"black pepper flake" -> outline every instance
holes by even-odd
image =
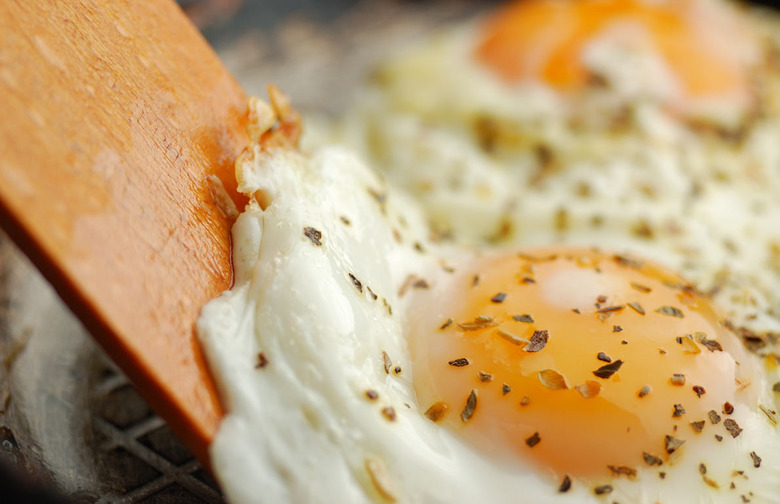
[[[648,395],[652,390],[651,386],[649,385],[644,385],[641,390],[637,394],[639,398],[642,398]]]
[[[363,292],[363,286],[361,281],[356,278],[354,274],[350,273],[348,275],[354,287],[361,293]]]
[[[734,438],[738,437],[743,430],[738,426],[737,422],[730,418],[725,420],[724,421],[724,426],[728,431],[731,435]]]
[[[773,392],[780,392],[780,382],[778,382],[774,384],[772,388]]]
[[[579,314],[581,313],[579,309],[575,308],[571,310],[574,313]]]
[[[603,352],[599,352],[597,355],[597,359],[601,361],[609,363],[613,361],[612,360],[607,354]]]
[[[415,242],[413,246],[414,248],[417,252],[424,253],[425,251],[425,250],[422,245],[418,242]]]
[[[524,351],[531,353],[537,352],[541,350],[546,346],[549,336],[547,330],[542,330],[540,331],[534,331],[529,343],[524,349]]]
[[[717,434],[714,435],[714,436],[717,441],[720,442],[722,441],[723,437]]]
[[[644,266],[642,262],[623,255],[614,255],[613,258],[619,265],[633,268],[638,269]]]
[[[681,404],[674,404],[673,409],[674,409],[672,417],[677,418],[678,418],[684,415],[686,412],[684,408]]]
[[[525,406],[527,406],[531,401],[530,397],[526,395],[521,400],[519,404],[524,407]]]
[[[525,440],[525,442],[528,446],[532,448],[538,444],[541,440],[541,439],[538,432],[536,432],[533,434]]]
[[[710,422],[714,425],[718,424],[721,420],[721,418],[719,414],[714,410],[709,410],[708,415]]]
[[[610,485],[602,485],[595,488],[594,489],[594,493],[597,495],[604,495],[609,494],[613,491],[613,487]]]
[[[491,302],[496,303],[501,303],[505,300],[507,295],[503,292],[499,292],[491,298]]]
[[[396,413],[394,408],[389,406],[384,408],[381,411],[382,415],[389,421],[395,421],[396,417]]]
[[[572,483],[571,478],[567,475],[565,475],[562,482],[559,487],[558,492],[561,493],[565,493],[569,491],[571,487]]]
[[[534,284],[535,282],[535,280],[533,278],[529,277],[524,277],[522,278],[521,278],[520,282],[524,284]]]
[[[534,319],[528,314],[525,314],[521,315],[514,315],[512,316],[513,320],[514,320],[518,322],[529,323],[533,323]]]
[[[698,433],[702,432],[705,425],[705,422],[706,421],[703,420],[699,421],[691,422],[690,424],[693,430]]]
[[[480,276],[478,275],[474,275],[471,283],[472,287],[476,287],[479,283],[480,279]]]
[[[402,368],[400,365],[396,365],[393,370],[394,374],[397,375],[401,374],[402,372]]]
[[[377,391],[369,389],[365,391],[365,396],[370,400],[376,400],[380,397]]]
[[[632,302],[628,303],[629,308],[630,307],[638,313],[642,315],[645,315],[645,311],[641,305],[637,302]]]
[[[348,226],[351,224],[350,220],[346,217],[345,216],[341,216],[340,219],[340,221],[344,224]]]
[[[443,323],[440,327],[440,330],[443,330],[447,328],[452,325],[454,321],[452,320],[454,319],[450,318],[448,320]]]
[[[448,362],[449,365],[455,367],[463,367],[468,366],[470,362],[467,358],[457,358],[459,359],[455,359]]]
[[[704,463],[700,463],[699,466],[699,473],[703,475],[707,473],[707,469],[705,464]]]
[[[607,301],[607,297],[603,295],[599,295],[597,298],[597,302],[599,303],[603,303]]]
[[[656,456],[650,454],[646,452],[643,452],[643,457],[644,461],[647,465],[651,466],[655,465],[660,466],[663,464],[662,459]]]
[[[724,403],[723,408],[723,413],[730,415],[734,412],[734,406],[728,401]]]
[[[682,344],[682,337],[679,336],[675,338],[675,339],[678,344]]]
[[[665,439],[665,449],[667,454],[672,454],[682,446],[686,441],[671,436],[666,434]]]
[[[607,467],[611,472],[613,476],[619,476],[623,475],[629,477],[629,479],[633,479],[637,474],[637,470],[633,468],[626,466],[618,466],[608,465]]]
[[[255,366],[255,369],[260,369],[266,367],[268,363],[268,360],[266,356],[263,352],[261,352],[257,354],[257,358]]]
[[[623,364],[623,360],[617,360],[613,362],[605,365],[599,368],[595,371],[593,371],[593,374],[598,377],[604,379],[608,379],[620,369]]]
[[[623,345],[627,345],[628,343],[628,341],[624,340],[622,340],[621,343]]]
[[[761,457],[758,456],[755,451],[751,451],[753,452],[750,452],[750,456],[753,462],[753,464],[755,468],[759,468],[761,464]]]
[[[480,382],[487,383],[491,382],[493,379],[493,375],[489,373],[483,371],[479,371],[478,373],[478,377],[480,381]]]
[[[657,313],[661,314],[680,318],[684,318],[682,311],[677,308],[670,306],[663,306],[655,310]]]
[[[699,398],[706,393],[706,391],[702,386],[696,385],[694,387],[693,385],[693,390]]]
[[[477,405],[477,394],[476,390],[472,389],[468,397],[465,405],[461,413],[460,417],[462,422],[466,422],[471,419],[476,409]]]
[[[666,475],[666,472],[661,471],[660,473],[659,471],[659,478],[661,479],[665,479]]]
[[[312,227],[304,227],[304,235],[311,240],[314,245],[318,246],[322,245],[321,237],[322,239],[322,233],[318,230]]]
[[[505,395],[511,392],[511,388],[508,384],[504,383],[503,385],[502,383],[502,395]]]
[[[619,325],[613,325],[613,332],[616,333],[622,332],[623,328]]]

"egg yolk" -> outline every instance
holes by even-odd
[[[588,44],[618,25],[629,26],[637,42],[651,45],[667,64],[686,96],[746,95],[748,86],[744,56],[733,48],[748,39],[739,19],[708,0],[655,1],[641,0],[587,0],[571,1],[549,0],[525,0],[511,3],[488,22],[476,51],[476,58],[507,81],[539,79],[561,90],[572,90],[587,85],[591,76],[583,64],[583,52]]]
[[[559,475],[585,477],[669,462],[670,457],[681,456],[686,445],[717,434],[729,436],[711,421],[710,410],[723,417],[730,406],[755,410],[757,398],[749,380],[755,374],[740,342],[723,324],[711,302],[674,273],[649,263],[590,250],[560,249],[486,257],[451,274],[452,283],[417,295],[432,296],[415,334],[411,335],[414,384],[420,406],[429,419],[456,432],[481,451],[530,461]],[[450,299],[446,307],[431,309],[439,299]]]

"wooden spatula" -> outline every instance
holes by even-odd
[[[194,323],[203,303],[231,285],[229,219],[220,213],[207,185],[207,175],[217,175],[239,204],[232,172],[234,160],[246,143],[246,96],[204,40],[171,0],[4,0],[0,2],[0,223],[55,287],[65,301],[148,400],[202,461],[207,461],[207,446],[219,423],[221,409],[194,335]]]

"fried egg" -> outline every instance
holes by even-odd
[[[651,256],[712,293],[738,326],[749,322],[759,332],[778,332],[777,314],[780,309],[780,231],[774,223],[780,216],[776,195],[780,189],[780,151],[774,139],[780,137],[780,75],[774,61],[778,46],[778,16],[761,11],[747,12],[728,3],[711,0],[668,1],[608,0],[573,2],[529,0],[512,3],[492,15],[452,29],[408,49],[379,67],[375,81],[343,124],[340,139],[378,167],[390,181],[411,193],[422,205],[436,238],[467,245],[516,246],[558,242],[633,251]]]
[[[213,468],[231,502],[465,502],[666,502],[780,502],[780,438],[777,434],[777,361],[771,334],[750,328],[778,322],[770,311],[744,315],[757,307],[758,298],[736,308],[716,294],[737,292],[731,284],[709,293],[671,269],[691,259],[681,251],[690,243],[675,232],[653,246],[608,218],[587,238],[544,247],[528,239],[486,248],[431,233],[429,209],[342,147],[323,147],[304,153],[284,142],[285,120],[274,125],[270,113],[255,101],[255,141],[237,161],[238,188],[251,199],[233,228],[235,286],[205,307],[197,328],[227,412],[211,449]],[[720,264],[722,247],[697,251],[703,265]],[[540,220],[541,241],[561,227]],[[719,274],[702,266],[689,268],[708,281]],[[614,179],[607,177],[594,165],[594,186]],[[686,177],[670,166],[663,182]],[[650,201],[639,200],[636,212],[649,211]],[[707,224],[699,238],[713,245]],[[633,200],[622,201],[630,221]],[[749,284],[751,297],[764,292]],[[686,193],[685,183],[671,188]]]

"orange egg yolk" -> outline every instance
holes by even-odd
[[[737,408],[756,406],[751,386],[752,365],[737,338],[726,329],[711,302],[673,273],[655,265],[591,250],[557,249],[486,257],[451,274],[452,284],[417,295],[429,297],[434,307],[438,299],[456,299],[452,305],[433,309],[427,304],[416,333],[411,335],[414,384],[419,403],[429,419],[456,432],[481,451],[531,462],[534,466],[577,477],[608,476],[612,468],[645,468],[649,462],[667,464],[671,456],[682,456],[684,446],[673,446],[677,439],[693,445],[697,438],[711,440],[714,433],[725,435],[710,420],[711,409],[722,417],[726,402]]]
[[[536,78],[563,90],[571,90],[583,87],[589,82],[590,76],[583,63],[583,51],[588,44],[618,24],[629,24],[636,35],[643,42],[651,45],[666,63],[686,96],[746,95],[748,86],[746,65],[738,51],[724,50],[724,43],[744,42],[748,37],[738,18],[714,3],[706,0],[655,1],[641,0],[525,0],[512,3],[487,22],[475,54],[476,58],[508,82]]]

